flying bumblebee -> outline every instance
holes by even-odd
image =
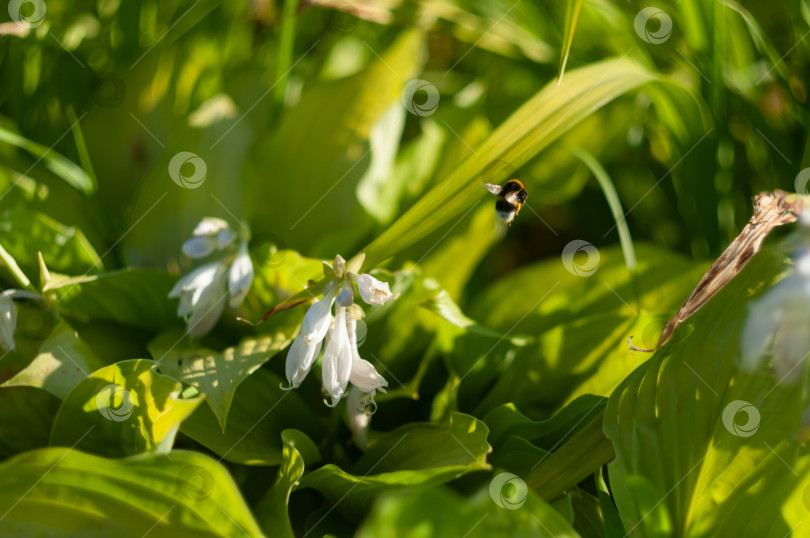
[[[494,195],[499,196],[495,206],[498,219],[502,222],[510,225],[525,204],[528,196],[524,183],[518,179],[510,179],[503,186],[484,182],[484,186]]]

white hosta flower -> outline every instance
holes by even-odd
[[[381,305],[394,298],[389,288],[389,284],[381,281],[367,274],[361,274],[359,275],[352,275],[353,280],[357,283],[360,295],[365,302],[370,305]]]
[[[360,358],[357,345],[356,320],[362,317],[362,309],[354,303],[356,283],[361,297],[370,305],[380,305],[394,298],[387,283],[382,282],[369,275],[356,273],[365,258],[361,255],[347,263],[339,254],[332,264],[324,263],[324,275],[331,280],[325,285],[323,298],[315,302],[305,314],[300,333],[293,343],[288,353],[286,367],[287,378],[291,388],[299,386],[310,369],[320,351],[323,339],[327,339],[322,364],[323,387],[331,399],[327,405],[335,406],[346,393],[350,381],[361,393],[364,408],[373,406],[373,397],[377,390],[383,391],[387,384],[370,363]],[[332,308],[335,304],[334,324],[332,320]],[[347,315],[347,309],[352,309],[352,313]]]
[[[216,249],[221,250],[229,246],[235,237],[227,222],[218,218],[206,217],[198,223],[193,232],[193,237],[185,242],[182,247],[183,252],[188,256],[195,259],[203,258],[211,254]]]
[[[749,313],[742,334],[742,367],[749,371],[756,370],[765,355],[771,355],[774,374],[781,382],[794,383],[800,380],[804,369],[800,365],[810,353],[810,278],[797,272],[779,282],[749,308]]]
[[[229,304],[232,308],[236,308],[241,305],[250,289],[254,276],[254,271],[252,262],[248,252],[247,241],[241,241],[238,253],[228,272],[228,289],[230,296]]]
[[[6,352],[14,350],[15,346],[14,334],[17,322],[17,311],[9,292],[0,293],[0,346]]]
[[[335,322],[326,346],[324,354],[322,369],[323,386],[331,399],[331,407],[335,406],[344,395],[352,369],[352,351],[346,325],[346,309],[342,307],[336,307]]]
[[[770,355],[774,374],[780,382],[792,384],[801,380],[806,369],[807,358],[810,353],[810,247],[808,235],[810,231],[810,210],[805,210],[800,217],[801,232],[800,239],[804,244],[794,257],[795,265],[792,273],[774,286],[749,307],[748,315],[741,337],[742,356],[741,367],[749,372],[757,369],[765,356]]]
[[[363,400],[364,395],[357,387],[353,387],[348,391],[346,408],[349,426],[352,432],[352,436],[355,443],[361,450],[365,450],[368,444],[367,435],[371,417],[371,413],[367,411],[366,406]]]
[[[187,256],[194,259],[205,258],[215,252],[220,253],[218,258],[197,268],[190,273],[181,277],[169,294],[170,298],[179,297],[178,316],[185,318],[187,322],[187,332],[193,338],[202,336],[212,329],[224,310],[226,295],[230,296],[228,303],[232,308],[239,308],[249,291],[254,277],[253,265],[249,254],[247,237],[242,237],[237,243],[237,236],[226,221],[218,218],[206,217],[201,220],[194,229],[193,237],[184,243],[182,249]]]
[[[169,293],[169,298],[179,298],[180,302],[177,311],[178,316],[187,319],[187,331],[190,337],[195,338],[202,336],[213,328],[220,316],[225,306],[226,289],[225,284],[226,266],[219,261],[215,261],[204,265],[181,277]]]
[[[322,346],[322,342],[318,342],[313,345],[309,345],[300,333],[294,341],[287,355],[286,368],[286,376],[290,386],[287,388],[298,388],[310,370],[320,352]]]

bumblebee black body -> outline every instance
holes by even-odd
[[[496,213],[499,219],[502,223],[506,223],[510,225],[516,215],[518,215],[521,209],[527,200],[528,194],[522,181],[515,179],[511,179],[502,186],[488,183],[483,184],[493,194],[498,196],[496,203]]]

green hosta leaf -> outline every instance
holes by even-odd
[[[173,331],[160,336],[148,346],[153,356],[160,361],[162,371],[167,374],[195,387],[206,396],[207,401],[218,420],[223,433],[226,427],[226,421],[236,389],[243,381],[270,358],[283,349],[291,342],[298,327],[297,322],[285,332],[245,339],[239,345],[230,347],[221,352],[195,346]]]
[[[41,388],[62,399],[66,397],[70,390],[93,372],[104,365],[70,326],[62,322],[43,343],[37,355],[29,365],[11,379],[3,383],[2,387],[21,386],[28,386]]]
[[[294,428],[315,439],[320,439],[323,434],[320,418],[313,413],[296,390],[281,390],[282,379],[264,369],[259,369],[243,381],[233,399],[224,434],[216,417],[209,406],[203,406],[181,425],[181,432],[205,446],[227,461],[249,465],[277,465],[282,463],[282,452],[281,431]]]
[[[107,459],[68,448],[47,448],[24,453],[0,464],[0,535],[53,536],[78,535],[171,537],[180,536],[263,536],[236,485],[224,467],[210,458],[199,453],[180,451],[167,455],[151,455],[118,459]]]
[[[321,492],[343,512],[357,517],[364,513],[371,499],[384,492],[417,485],[433,485],[443,483],[472,471],[491,469],[486,462],[486,455],[491,450],[486,440],[488,429],[483,423],[468,415],[454,413],[447,424],[409,423],[376,439],[348,473],[332,463],[305,476],[300,483],[300,488],[314,488]]]
[[[615,446],[616,458],[609,466],[612,490],[625,527],[636,535],[706,536],[718,535],[784,536],[806,516],[806,509],[801,513],[783,508],[797,502],[809,459],[807,449],[795,442],[803,411],[801,387],[780,385],[768,370],[750,374],[740,372],[736,366],[740,353],[740,336],[752,292],[765,289],[783,270],[783,258],[766,250],[754,257],[744,270],[674,334],[673,339],[627,379],[608,401],[603,427]],[[738,429],[747,415],[741,409],[757,410],[758,428]]]
[[[18,453],[36,448],[48,447],[52,423],[60,405],[61,401],[54,396],[43,390],[27,387],[13,387],[9,388],[0,388],[0,458],[4,459]]]
[[[41,161],[44,166],[58,177],[70,185],[86,194],[90,194],[94,192],[97,186],[94,178],[89,175],[77,165],[49,147],[37,143],[4,128],[0,126],[0,141],[21,148],[37,158],[37,162]]]
[[[552,259],[525,267],[491,285],[468,309],[469,315],[486,327],[509,334],[527,334],[535,337],[536,343],[520,348],[501,342],[495,345],[488,339],[467,332],[458,339],[452,354],[454,368],[464,377],[459,396],[462,404],[477,405],[477,412],[485,413],[503,403],[512,402],[522,411],[533,416],[542,416],[584,394],[608,396],[629,373],[646,359],[646,355],[631,352],[626,341],[632,335],[636,344],[652,346],[667,320],[689,294],[704,272],[704,267],[661,249],[637,243],[638,266],[632,277],[627,269],[620,249],[616,247],[600,249],[598,266],[590,276],[580,276],[575,265],[566,266],[564,260]]]
[[[97,275],[71,278],[55,274],[45,289],[57,292],[59,310],[63,315],[83,321],[112,321],[122,324],[153,330],[162,330],[172,325],[180,323],[176,315],[176,301],[167,297],[176,279],[164,272],[142,269],[128,269]]]
[[[483,175],[497,162],[507,162],[513,169],[521,166],[579,122],[610,101],[649,82],[662,81],[673,84],[671,80],[662,78],[633,61],[626,59],[612,59],[570,71],[563,84],[549,83],[498,127],[449,177],[425,195],[408,211],[365,248],[366,262],[370,268],[414,243],[458,215],[477,200],[489,195],[480,185]],[[505,178],[509,168],[504,167],[486,179],[490,182],[497,182]],[[674,86],[676,92],[689,95],[688,91],[679,86]]]
[[[311,465],[320,461],[320,454],[316,445],[304,434],[297,430],[284,430],[281,434],[283,449],[282,463],[279,467],[276,481],[258,505],[255,511],[262,527],[266,530],[268,535],[294,537],[294,533],[290,523],[287,506],[290,494],[304,473],[305,465]]]
[[[480,491],[470,498],[464,498],[447,488],[417,488],[384,495],[376,501],[368,518],[362,525],[357,534],[359,538],[379,537],[452,536],[473,538],[499,536],[530,536],[564,538],[571,538],[579,536],[562,515],[529,491],[522,495],[520,505],[517,509],[504,508],[498,505],[488,489]],[[502,493],[496,490],[495,495]]]
[[[453,325],[475,333],[498,339],[504,339],[516,346],[523,346],[531,342],[531,338],[523,335],[515,335],[511,336],[502,334],[482,326],[464,314],[459,307],[445,290],[441,290],[435,295],[426,301],[418,304],[420,306],[436,314]]]
[[[41,252],[50,269],[61,272],[74,274],[96,272],[103,269],[102,261],[82,232],[78,228],[63,225],[50,217],[23,207],[6,210],[0,216],[0,242],[17,263],[33,274],[38,270],[39,265],[37,253]]]
[[[55,419],[51,436],[51,445],[69,446],[113,457],[118,457],[152,451],[169,452],[181,423],[190,416],[203,400],[202,396],[185,399],[180,398],[181,383],[155,371],[157,363],[149,360],[137,359],[119,362],[96,371],[73,388],[63,402]]]
[[[490,430],[489,442],[496,447],[510,435],[516,435],[532,441],[539,446],[549,448],[557,446],[563,442],[580,427],[585,425],[590,420],[603,411],[606,403],[606,398],[593,395],[585,395],[578,398],[548,419],[537,421],[531,419],[520,412],[513,403],[502,404],[486,414],[482,420],[486,423]]]

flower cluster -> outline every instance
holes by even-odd
[[[193,338],[202,336],[211,330],[218,320],[224,310],[226,297],[230,296],[228,303],[233,308],[240,307],[250,288],[254,275],[253,265],[248,252],[248,237],[240,237],[232,230],[227,222],[219,218],[206,217],[199,222],[193,232],[193,236],[184,243],[182,249],[184,254],[193,259],[203,259],[214,255],[215,259],[202,265],[180,278],[169,294],[169,298],[180,298],[177,315],[186,320],[188,335]]]
[[[793,256],[795,264],[792,272],[751,305],[741,337],[742,357],[741,366],[748,371],[756,370],[766,355],[772,356],[771,364],[775,375],[781,382],[792,384],[800,380],[804,369],[798,367],[810,353],[810,211],[804,211],[800,218],[801,245]]]
[[[364,302],[370,305],[381,305],[394,298],[388,284],[380,281],[370,275],[357,273],[364,260],[364,256],[360,255],[347,264],[343,258],[337,255],[332,266],[324,262],[324,274],[330,279],[323,290],[323,298],[314,303],[306,312],[300,332],[289,350],[286,363],[286,376],[291,388],[297,388],[307,375],[319,354],[325,339],[325,349],[322,364],[323,386],[331,401],[326,404],[334,407],[346,393],[347,386],[349,382],[362,393],[361,404],[364,409],[373,405],[373,399],[377,390],[383,391],[388,382],[379,374],[371,363],[361,358],[358,351],[357,332],[357,321],[363,317],[362,309],[354,303],[355,288]],[[331,311],[334,304],[334,317]]]

